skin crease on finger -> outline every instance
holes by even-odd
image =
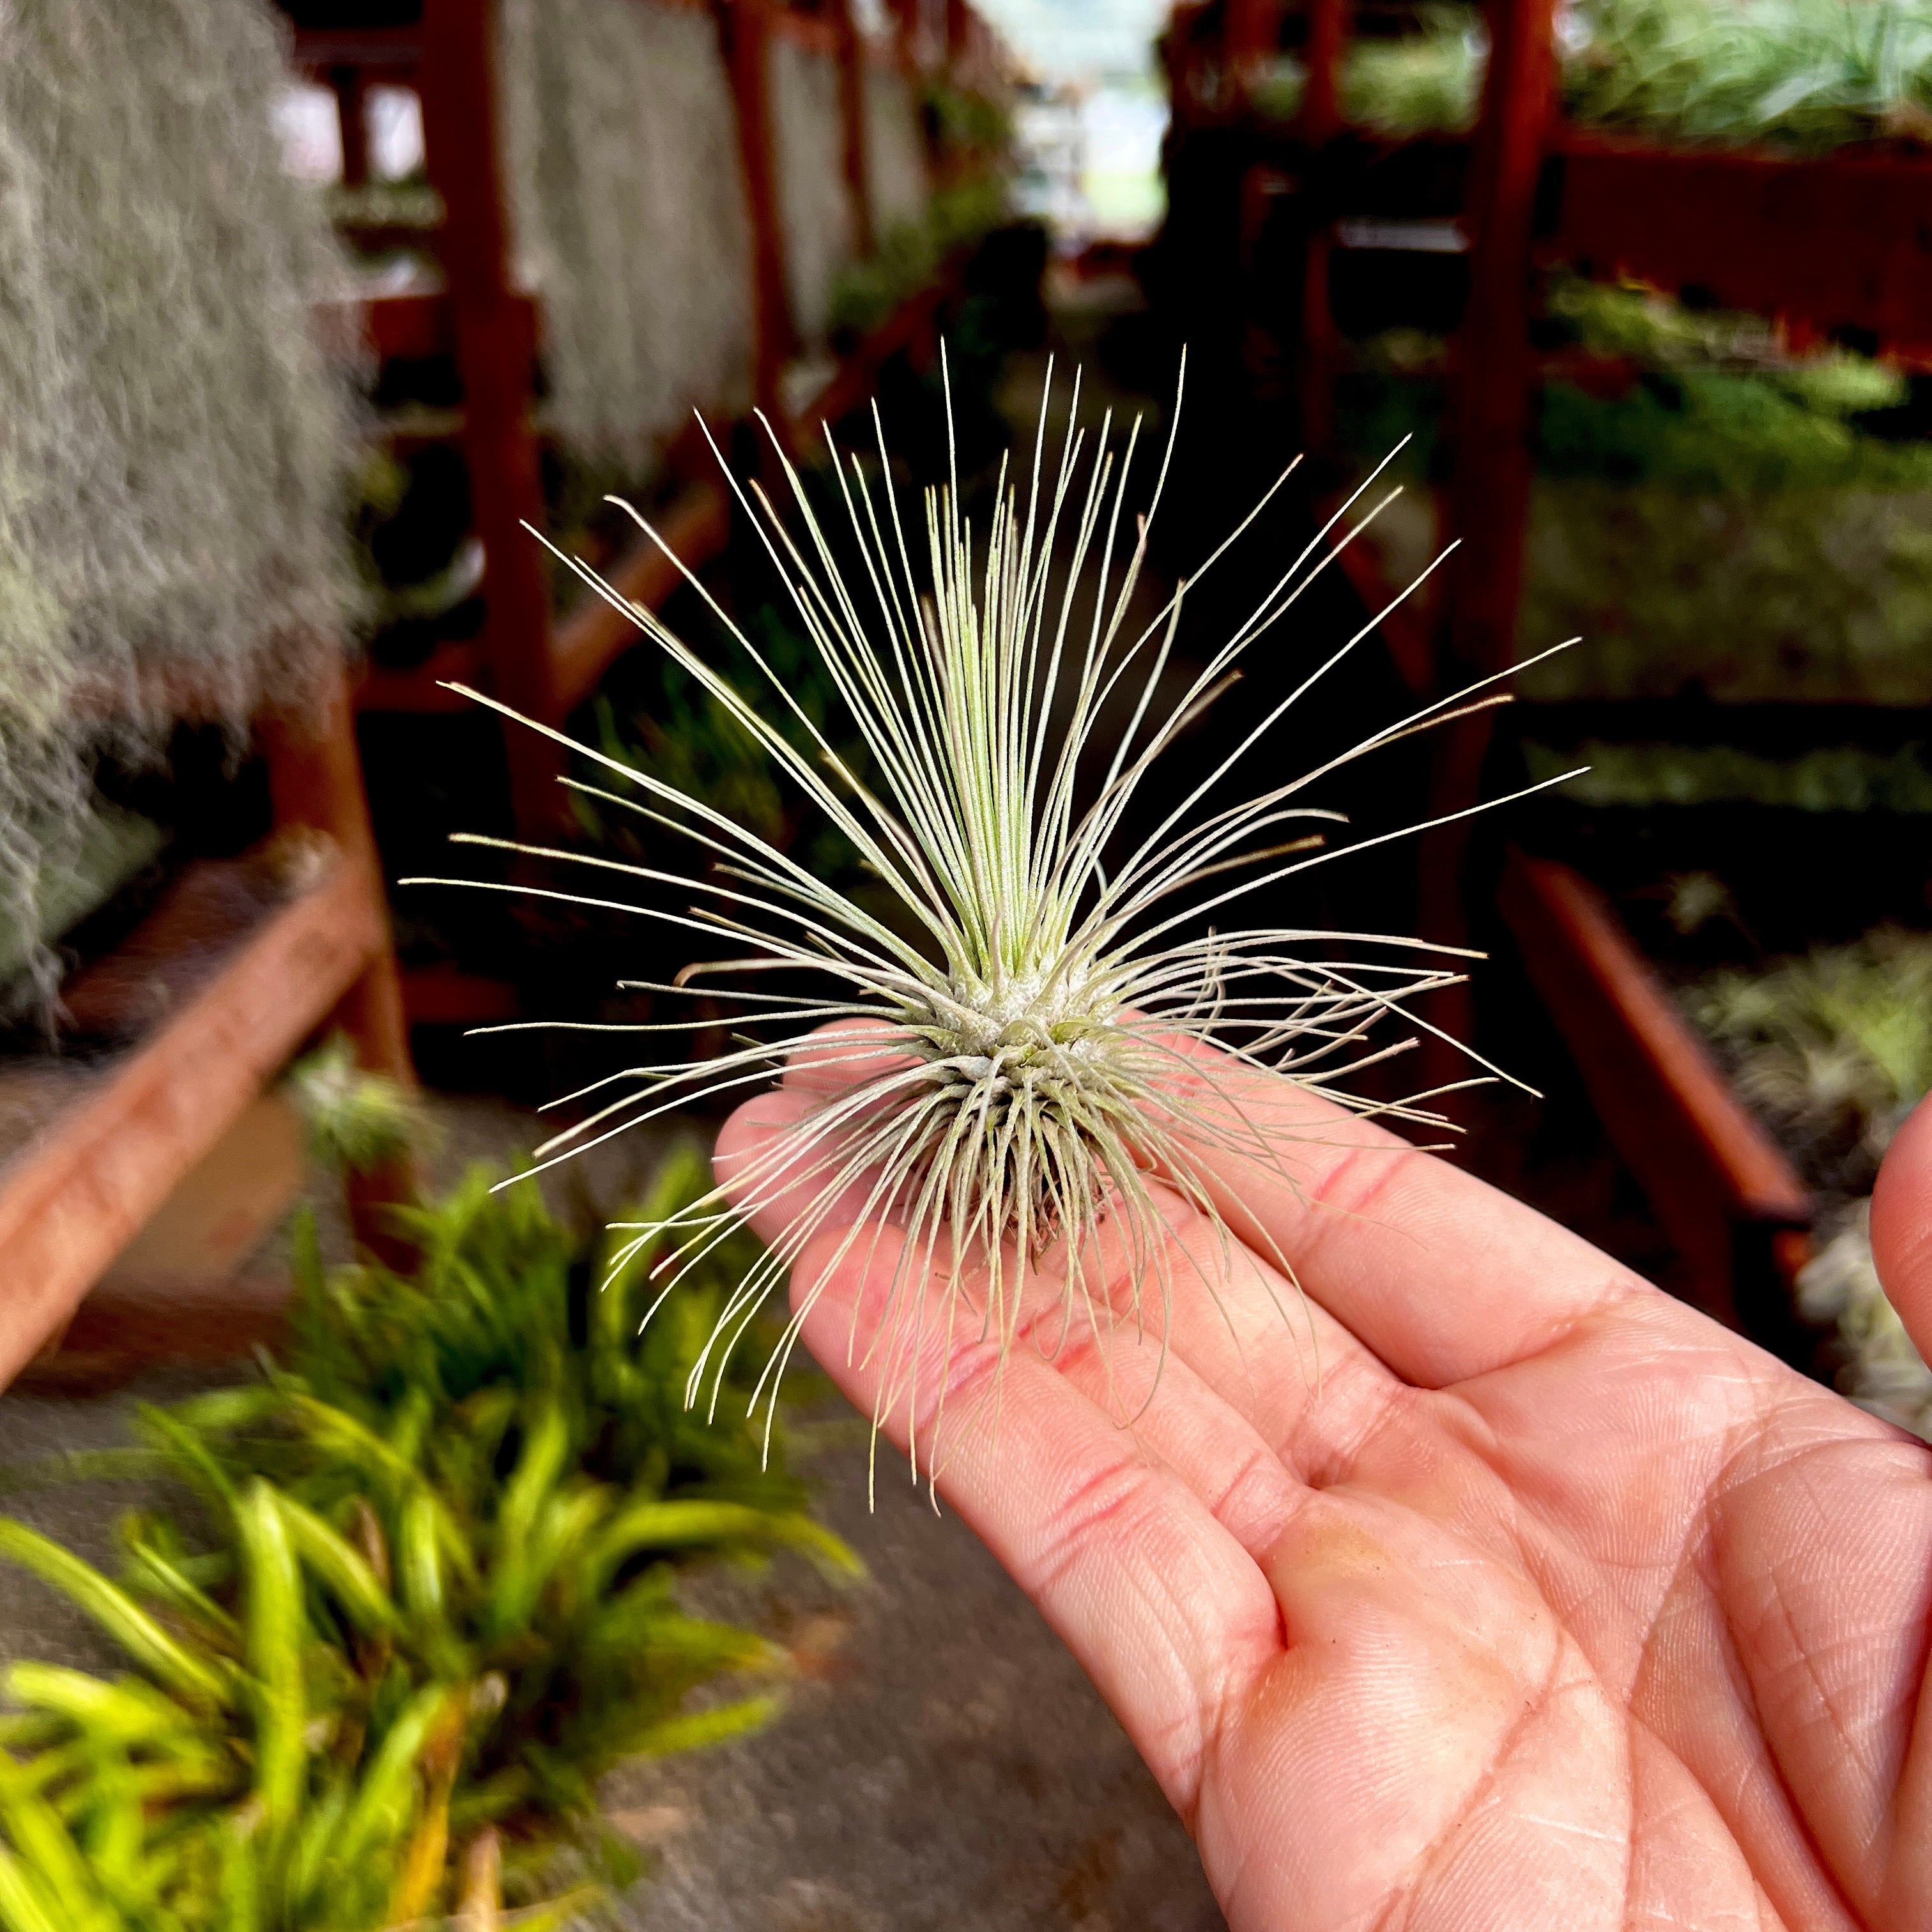
[[[1921,1718],[1932,1610],[1932,1460],[1924,1450],[1638,1280],[1562,1230],[1447,1166],[1351,1124],[1349,1148],[1304,1139],[1292,1152],[1298,1188],[1272,1174],[1220,1178],[1256,1240],[1223,1270],[1216,1231],[1172,1197],[1172,1306],[1058,1335],[1058,1284],[1040,1290],[1006,1363],[975,1334],[948,1349],[937,1299],[896,1402],[946,1389],[953,1428],[940,1454],[938,1490],[1004,1562],[1078,1657],[1189,1823],[1234,1932],[1360,1928],[1710,1926],[1932,1928],[1932,1714]],[[863,1408],[881,1394],[860,1341],[895,1250],[890,1230],[820,1282],[841,1240],[828,1228],[799,1259],[794,1292],[818,1291],[805,1339]],[[1931,1270],[1932,1130],[1912,1122],[1873,1213],[1882,1268]],[[720,1138],[720,1177],[850,1075],[809,1067],[739,1112]],[[1133,1310],[1123,1257],[1100,1256],[1085,1270],[1104,1315]],[[967,1421],[998,1378],[998,1429]],[[1912,1273],[1900,1305],[1932,1305],[1932,1278]],[[790,1208],[780,1196],[758,1224],[768,1239]],[[1306,1096],[1278,1096],[1306,1125]]]

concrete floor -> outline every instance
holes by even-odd
[[[1209,1932],[1222,1924],[1187,1838],[1116,1723],[1066,1652],[970,1532],[902,1482],[882,1479],[877,1514],[868,1514],[862,1426],[814,1460],[824,1515],[868,1564],[869,1584],[838,1591],[800,1568],[782,1568],[705,1606],[755,1617],[812,1661],[786,1713],[760,1736],[696,1757],[638,1767],[611,1778],[604,1798],[614,1823],[647,1851],[651,1872],[623,1902],[620,1922],[634,1932]],[[152,1371],[115,1394],[91,1397],[13,1391],[0,1396],[0,1468],[127,1442],[135,1403],[173,1400],[224,1378],[223,1372]],[[92,1559],[113,1565],[113,1524],[125,1509],[178,1500],[143,1482],[84,1480],[0,1490],[0,1510],[32,1522]],[[110,1646],[33,1579],[0,1564],[0,1661],[31,1655],[111,1672],[120,1667]],[[475,1158],[500,1163],[538,1137],[533,1118],[498,1102],[439,1102],[436,1179],[446,1180]],[[604,1150],[574,1184],[614,1208],[648,1165],[654,1146],[642,1138]]]
[[[789,1640],[824,1660],[782,1719],[760,1738],[706,1756],[640,1769],[612,1779],[606,1799],[618,1822],[658,1851],[658,1870],[629,1900],[623,1922],[640,1932],[1211,1932],[1223,1925],[1188,1838],[1123,1733],[1071,1658],[970,1532],[900,1482],[882,1481],[876,1514],[866,1510],[864,1448],[854,1445],[820,1463],[826,1518],[866,1558],[872,1583],[847,1595],[802,1594],[790,1577],[772,1586],[794,1624]]]

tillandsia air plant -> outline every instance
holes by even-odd
[[[1141,427],[1072,429],[1050,453],[1045,404],[1029,460],[1001,460],[992,518],[976,530],[964,514],[957,472],[925,494],[923,528],[906,527],[876,409],[877,467],[827,440],[844,527],[832,529],[776,435],[772,442],[796,524],[757,482],[734,486],[848,709],[867,768],[840,754],[700,580],[691,585],[770,681],[762,704],[728,685],[685,640],[586,571],[593,586],[729,709],[851,846],[898,910],[890,919],[650,772],[576,746],[631,788],[628,796],[568,778],[600,801],[685,832],[714,860],[688,911],[628,906],[705,936],[720,952],[649,990],[726,1003],[746,1031],[716,1058],[630,1066],[568,1097],[592,1110],[538,1150],[538,1169],[686,1103],[763,1084],[802,1051],[851,1078],[669,1224],[632,1228],[637,1244],[661,1243],[658,1301],[778,1192],[807,1204],[745,1276],[691,1374],[690,1399],[717,1388],[734,1343],[841,1202],[859,1202],[836,1259],[861,1258],[887,1222],[904,1235],[875,1324],[850,1341],[882,1370],[874,1428],[903,1403],[914,1476],[934,1474],[944,1403],[920,1415],[910,1378],[928,1283],[939,1286],[948,1340],[976,1335],[1005,1352],[1021,1329],[1023,1289],[1052,1247],[1067,1257],[1059,1316],[1034,1332],[1053,1348],[1080,1322],[1157,1327],[1176,1282],[1160,1203],[1169,1189],[1228,1240],[1209,1180],[1210,1162],[1245,1156],[1293,1180],[1280,1139],[1244,1112],[1242,1083],[1266,1069],[1354,1114],[1445,1129],[1427,1094],[1396,1103],[1352,1095],[1350,1078],[1414,1041],[1378,1044],[1371,1030],[1459,973],[1418,940],[1240,923],[1244,898],[1333,858],[1310,789],[1346,762],[1494,698],[1465,692],[1374,731],[1310,771],[1229,806],[1210,796],[1296,702],[1376,629],[1376,619],[1323,655],[1199,782],[1156,802],[1148,783],[1162,757],[1337,554],[1331,540],[1361,493],[1290,561],[1234,632],[1188,668],[1176,655],[1186,584],[1137,631],[1129,624],[1174,442],[1154,459],[1146,513],[1132,513]],[[1104,1234],[1136,1287],[1123,1313],[1103,1300],[1088,1266]],[[752,1395],[770,1400],[818,1290],[808,1289]],[[592,854],[514,847],[676,887],[677,875]],[[1203,568],[1224,556],[1294,469],[1292,463]],[[771,992],[742,983],[771,974],[827,991]],[[768,711],[806,727],[812,757]]]

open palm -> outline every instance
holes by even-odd
[[[1214,1182],[1221,1213],[1246,1241],[1218,1296],[1182,1264],[1163,1320],[1011,1354],[997,1436],[962,1434],[944,1456],[939,1485],[1074,1650],[1187,1822],[1234,1932],[1366,1928],[1578,1932],[1621,1926],[1932,1928],[1932,1454],[1666,1296],[1532,1210],[1279,1082],[1256,1082],[1246,1102],[1265,1112],[1294,1180],[1222,1162]],[[1890,1287],[1924,1347],[1932,1309],[1932,1115],[1901,1136],[1875,1214]],[[877,1374],[849,1345],[892,1262],[890,1231],[826,1282],[805,1332],[820,1362],[868,1409]],[[736,1115],[719,1144],[721,1174],[821,1098],[809,1069]],[[977,1339],[921,1360],[924,1412],[943,1380],[954,1414],[988,1384],[997,1358]],[[1171,1238],[1220,1280],[1214,1232],[1174,1198]],[[825,1230],[800,1260],[793,1289],[822,1275],[838,1236]],[[1264,1254],[1287,1260],[1308,1298],[1305,1311]],[[782,1198],[758,1222],[769,1238],[787,1217]]]

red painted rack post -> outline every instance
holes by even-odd
[[[1346,32],[1347,0],[1309,0],[1304,55],[1305,80],[1299,116],[1300,138],[1310,149],[1317,148],[1340,131],[1341,70]]]
[[[757,404],[776,421],[779,407],[780,375],[796,344],[787,290],[782,232],[778,212],[770,84],[770,0],[717,0],[721,30],[725,38],[728,65],[736,113],[737,131],[752,230],[755,340],[754,391]]]
[[[1470,302],[1457,342],[1452,396],[1451,532],[1461,547],[1452,562],[1437,697],[1502,670],[1513,652],[1532,476],[1529,441],[1535,374],[1528,331],[1535,193],[1554,101],[1552,0],[1496,0],[1492,10],[1492,48],[1463,220],[1472,235]],[[1446,820],[1424,836],[1420,849],[1419,932],[1435,943],[1462,944],[1468,936],[1466,874],[1472,826],[1467,815],[1480,799],[1482,769],[1491,740],[1491,714],[1480,710],[1443,728],[1432,777],[1430,818]],[[1432,1017],[1453,1038],[1472,1038],[1474,1013],[1467,986],[1448,991]],[[1430,1072],[1444,1080],[1460,1076],[1447,1051],[1436,1048]]]
[[[861,256],[872,255],[876,245],[870,195],[866,96],[867,49],[854,17],[850,0],[834,0],[833,17],[838,40],[844,178],[852,211],[855,248]]]
[[[455,319],[457,358],[464,391],[464,434],[477,532],[484,545],[488,576],[484,652],[498,697],[526,716],[548,724],[560,722],[543,552],[524,525],[542,528],[544,519],[538,440],[530,412],[536,346],[533,304],[512,285],[491,8],[486,0],[424,0],[419,79],[429,175],[445,206],[440,250]],[[513,732],[507,740],[514,807],[519,824],[534,830],[557,825],[565,809],[553,747],[535,733]]]

